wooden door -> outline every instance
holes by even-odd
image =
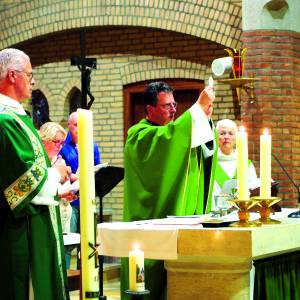
[[[143,93],[146,87],[151,81],[146,81],[139,83],[125,86],[124,89],[124,136],[126,141],[127,133],[128,129],[133,125],[137,123],[146,116],[143,104]],[[174,90],[174,98],[176,102],[178,102],[176,117],[180,116],[181,114],[194,104],[204,87],[204,81],[196,80],[184,80],[176,79],[168,80],[164,79],[163,81],[169,84]]]

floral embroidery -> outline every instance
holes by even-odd
[[[34,152],[34,156],[35,162],[28,171],[23,174],[12,184],[4,191],[4,193],[12,210],[27,197],[31,192],[35,190],[42,180],[47,174],[46,173],[47,164],[44,154],[43,148],[39,139],[35,135],[19,117],[13,112],[7,109],[0,107],[0,113],[6,113],[13,117],[22,127],[29,137],[31,141]],[[60,278],[62,286],[64,287],[64,277],[62,265],[61,247],[60,240],[60,234],[58,230],[57,221],[57,208],[54,206],[48,206],[49,210],[52,227],[56,242],[57,246],[57,253],[59,262]],[[67,299],[65,289],[63,289],[64,293],[63,298]]]
[[[22,175],[6,189],[5,190],[5,195],[10,206],[12,210],[13,209],[28,196],[28,194],[36,188],[40,183],[42,179],[45,175],[46,170],[36,164],[34,164],[29,170]]]
[[[35,163],[31,167],[31,168],[14,181],[9,187],[5,189],[4,193],[12,210],[25,199],[30,193],[36,189],[46,175],[46,171],[47,165],[42,146],[40,141],[37,137],[25,123],[12,111],[4,108],[0,110],[0,113],[5,113],[9,115],[15,119],[28,135],[31,142],[33,148],[34,154]]]

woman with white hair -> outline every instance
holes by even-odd
[[[61,163],[65,164],[65,161],[58,154],[62,147],[64,143],[66,135],[66,131],[62,126],[57,123],[53,122],[47,122],[40,127],[39,134],[45,149],[48,155],[52,165],[57,163]],[[78,196],[69,190],[70,186],[70,182],[78,179],[78,176],[75,174],[71,174],[71,167],[70,169],[70,179],[62,185],[58,186],[58,194],[60,198],[60,213],[62,229],[62,233],[70,233],[70,227],[71,223],[72,209],[70,203],[78,198]],[[71,259],[71,255],[72,247],[66,247],[66,268],[70,270]]]
[[[48,122],[43,124],[40,128],[39,132],[42,142],[52,164],[52,165],[56,163],[61,160],[65,163],[64,161],[58,154],[64,142],[66,135],[66,131],[62,126],[57,123],[53,122]],[[73,193],[66,189],[66,182],[63,186],[59,186],[58,190],[58,194],[61,200],[60,203],[60,210],[62,226],[62,230],[65,234],[70,232],[70,223],[72,211],[70,203],[78,197]],[[76,180],[77,176],[72,173],[72,181]]]
[[[218,162],[216,166],[215,174],[214,191],[214,196],[217,196],[223,193],[224,184],[229,180],[233,179],[237,179],[237,159],[235,147],[236,139],[237,126],[235,122],[229,119],[223,119],[218,121],[216,127],[218,134],[218,141],[219,145],[218,154]],[[257,175],[253,164],[249,159],[248,166],[248,178],[250,183],[249,186],[257,182]],[[217,203],[214,204],[217,206]]]

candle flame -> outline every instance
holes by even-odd
[[[136,242],[133,246],[134,250],[139,250],[140,248],[139,244],[137,243]]]
[[[245,132],[246,131],[244,126],[240,126],[239,129],[240,132]]]
[[[264,135],[268,135],[269,134],[268,129],[264,129],[263,132]]]

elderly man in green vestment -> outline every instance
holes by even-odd
[[[0,167],[1,171],[0,184],[0,298],[7,300],[62,300],[69,299],[66,283],[65,257],[59,213],[58,203],[55,199],[59,182],[64,182],[68,174],[68,167],[60,162],[51,168],[49,160],[31,120],[26,114],[21,104],[23,100],[30,98],[34,82],[30,60],[24,52],[16,49],[5,49],[0,52]]]
[[[125,149],[125,188],[124,211],[124,221],[129,221],[158,218],[164,218],[168,215],[175,215],[179,216],[209,213],[212,203],[211,199],[214,177],[214,164],[216,157],[216,144],[213,124],[210,119],[212,112],[212,104],[215,97],[212,87],[206,87],[201,93],[195,104],[174,121],[176,109],[176,103],[173,96],[173,89],[164,82],[155,82],[148,85],[144,94],[144,104],[147,117],[129,129]],[[158,300],[165,298],[166,276],[162,261],[145,260],[145,286],[150,291],[150,295],[144,299]],[[126,299],[124,292],[128,287],[128,260],[123,258],[122,263],[121,285],[122,299]]]

